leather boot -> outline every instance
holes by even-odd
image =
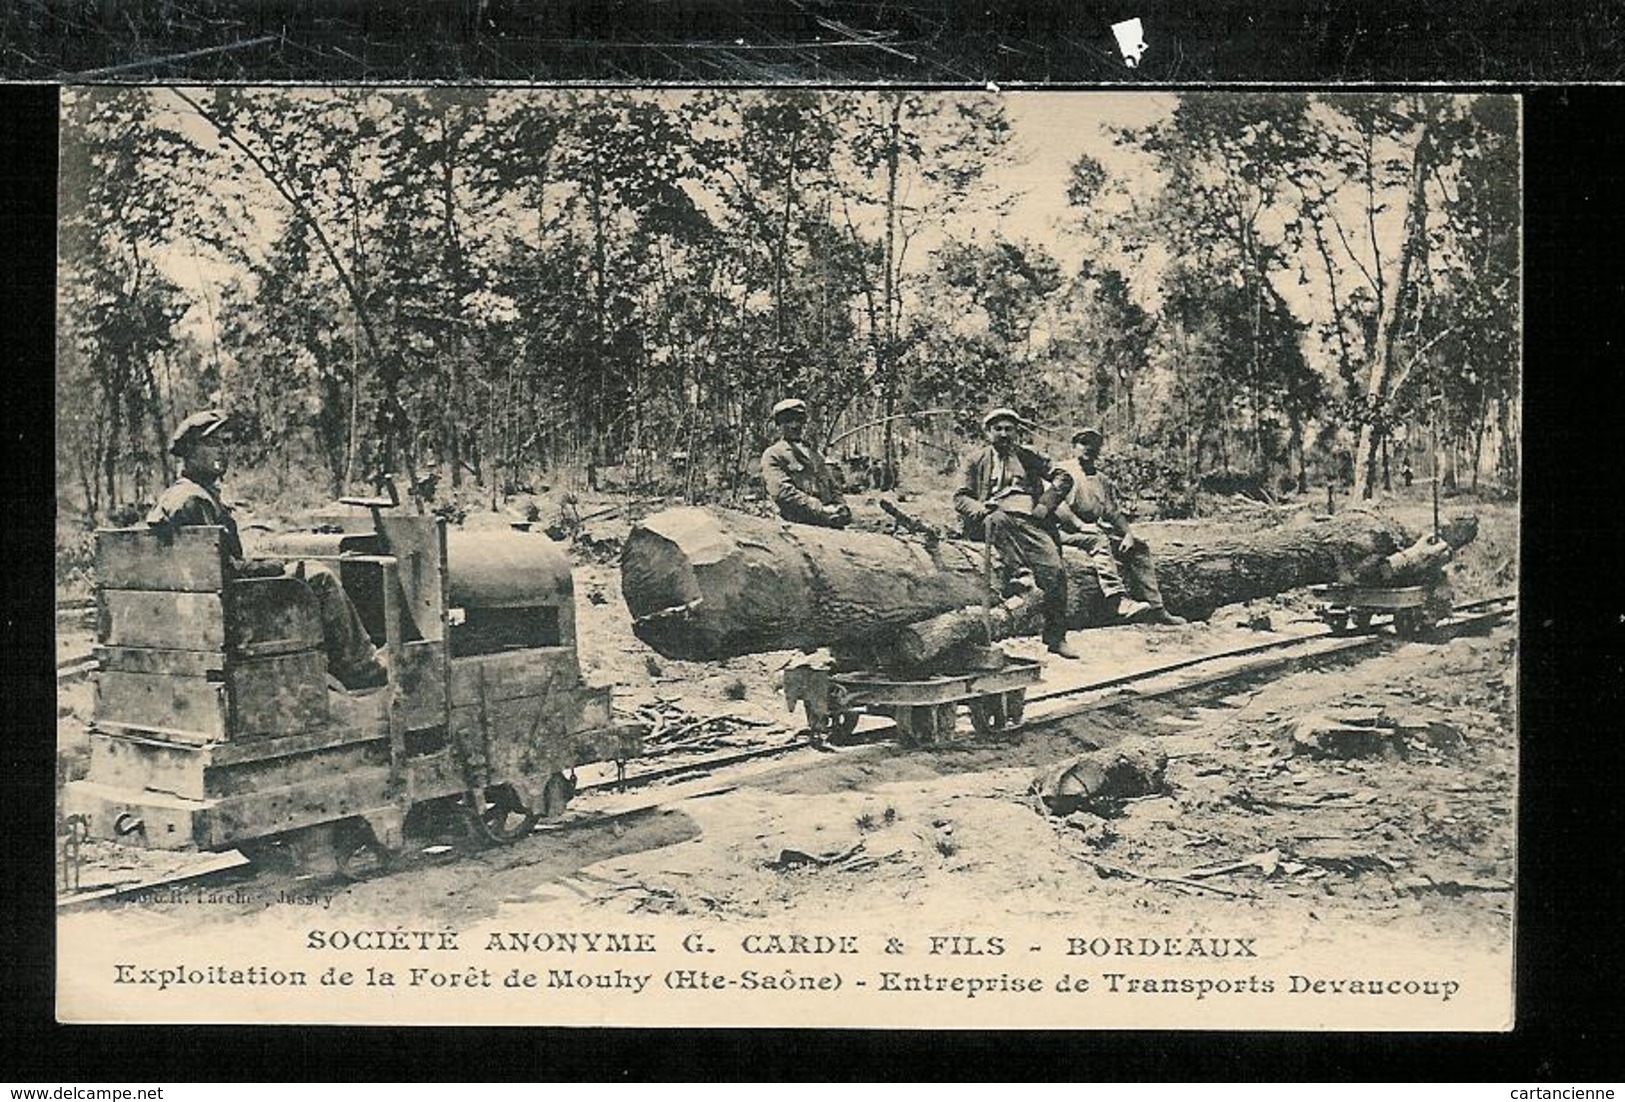
[[[1070,647],[1064,638],[1048,644],[1048,652],[1062,658],[1069,659],[1076,659],[1080,657],[1080,653]]]

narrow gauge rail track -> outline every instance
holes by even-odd
[[[1341,636],[1328,629],[1220,651],[1029,697],[1025,729],[1037,728],[1087,712],[1127,706],[1147,700],[1184,693],[1305,661],[1378,649],[1398,640],[1384,631]],[[532,837],[547,837],[604,826],[684,801],[724,794],[756,772],[783,764],[776,760],[794,754],[813,756],[872,754],[895,746],[893,740],[872,738],[885,721],[869,729],[869,741],[836,749],[796,736],[768,745],[704,756],[581,784],[576,793],[598,797],[593,803],[538,825]],[[236,853],[214,854],[179,874],[59,897],[59,912],[123,903],[171,891],[246,883],[257,875],[255,867]],[[1451,635],[1493,623],[1516,612],[1516,595],[1508,594],[1454,605],[1451,618],[1440,623],[1435,632]],[[675,781],[692,778],[641,796],[633,791],[658,782]],[[390,867],[409,868],[424,856],[407,853]],[[652,756],[656,759],[688,757],[675,747]],[[1226,663],[1222,668],[1175,678],[1177,673]],[[422,852],[445,851],[450,847],[434,846]]]

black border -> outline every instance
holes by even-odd
[[[154,0],[107,0],[68,5],[54,0],[13,0],[0,33],[0,75],[27,80],[198,81],[576,81],[1065,82],[1611,80],[1625,72],[1625,15],[1612,0],[1034,0],[545,0],[192,0],[181,6]],[[1141,17],[1151,49],[1134,71],[1123,67],[1109,26]]]
[[[1618,943],[1622,927],[1620,768],[1625,709],[1625,604],[1619,591],[1621,410],[1613,383],[1625,365],[1625,237],[1619,205],[1625,171],[1625,88],[1543,88],[1525,98],[1526,356],[1520,687],[1522,729],[1516,1031],[1509,1035],[661,1030],[61,1026],[53,1024],[52,747],[53,682],[45,676],[51,628],[51,529],[34,521],[52,509],[55,87],[0,88],[0,221],[12,254],[5,284],[11,399],[5,403],[7,651],[0,667],[12,719],[5,730],[4,948],[0,1017],[12,1051],[4,1066],[13,1082],[309,1081],[984,1080],[1211,1080],[1494,1081],[1547,1085],[1618,1080],[1624,1065]]]

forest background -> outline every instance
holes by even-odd
[[[1049,93],[427,89],[80,88],[63,91],[56,439],[59,519],[84,525],[129,518],[174,475],[167,434],[193,408],[224,405],[236,418],[235,493],[286,504],[327,500],[387,470],[469,509],[548,489],[623,489],[696,501],[748,501],[773,402],[797,394],[813,406],[813,433],[855,482],[902,488],[944,481],[989,404],[1011,404],[1033,419],[1038,446],[1064,454],[1073,428],[1098,423],[1110,436],[1114,473],[1163,516],[1190,515],[1203,488],[1273,497],[1338,485],[1363,498],[1411,472],[1443,488],[1514,493],[1518,480],[1521,208],[1518,101],[1513,97],[1402,93]]]

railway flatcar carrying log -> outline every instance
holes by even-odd
[[[796,525],[722,509],[683,506],[654,514],[632,529],[621,558],[622,588],[638,637],[666,657],[701,661],[792,648],[867,644],[882,650],[894,648],[900,628],[982,604],[981,546],[950,540],[934,545],[882,534]],[[1152,543],[1167,607],[1176,614],[1202,620],[1220,606],[1312,584],[1350,579],[1357,564],[1410,545],[1416,537],[1395,522],[1372,512],[1350,511],[1331,518],[1284,525],[1240,538],[1216,539],[1187,528],[1139,526]],[[1090,566],[1068,551],[1070,627],[1112,624]],[[1020,630],[1036,630],[1030,619]]]

